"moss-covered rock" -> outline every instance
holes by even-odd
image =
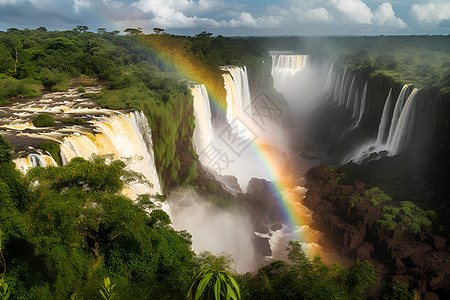
[[[33,118],[32,123],[33,123],[35,127],[47,127],[54,126],[56,125],[55,121],[53,117],[47,114],[41,114]]]

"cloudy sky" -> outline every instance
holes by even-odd
[[[205,30],[215,34],[230,35],[331,35],[416,34],[450,34],[450,0],[396,0],[392,1],[378,0],[245,0],[238,1],[228,0],[50,0],[0,0],[0,31],[11,27],[20,28],[36,28],[42,26],[52,30],[71,29],[78,25],[86,25],[93,31],[100,27],[105,27],[109,30],[122,30],[128,27],[143,28],[144,32],[150,33],[154,27],[164,28],[167,32],[179,34],[195,34]]]

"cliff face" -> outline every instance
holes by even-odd
[[[414,184],[419,192],[429,199],[438,199],[432,204],[441,210],[450,211],[450,204],[447,200],[450,195],[450,189],[446,183],[450,181],[450,174],[448,170],[450,166],[450,159],[448,155],[450,151],[450,141],[449,137],[450,129],[450,93],[444,94],[435,89],[425,88],[418,92],[414,102],[410,124],[412,125],[408,130],[408,138],[402,142],[400,154],[404,157],[405,166],[410,174],[409,178]],[[329,163],[336,164],[346,163],[345,159],[348,155],[366,144],[376,140],[383,111],[390,90],[394,106],[404,85],[384,75],[370,76],[368,70],[347,71],[348,78],[355,77],[354,90],[358,89],[360,97],[363,87],[367,81],[366,105],[360,123],[355,127],[355,119],[350,109],[338,104],[336,100],[340,95],[336,92],[328,94],[322,105],[314,112],[309,121],[307,130],[308,138],[319,147],[327,151],[330,155]],[[344,86],[344,97],[349,96],[349,79]],[[385,156],[387,152],[373,155],[369,158]],[[392,121],[388,119],[388,127]],[[376,164],[376,160],[371,163]],[[345,71],[341,70],[341,74]]]
[[[403,282],[418,290],[427,297],[438,296],[446,300],[450,295],[450,249],[447,245],[446,239],[433,233],[430,223],[424,220],[420,221],[416,215],[421,210],[408,209],[393,200],[377,188],[371,188],[363,182],[358,182],[339,184],[344,181],[343,175],[323,165],[310,169],[306,175],[308,192],[303,204],[313,211],[314,227],[325,233],[327,238],[342,255],[352,258],[358,258],[373,261],[381,286],[384,280],[390,280]],[[419,229],[412,223],[420,223]]]

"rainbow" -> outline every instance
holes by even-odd
[[[305,207],[301,203],[303,196],[299,195],[302,191],[295,183],[294,175],[292,171],[286,169],[270,151],[266,145],[255,140],[248,148],[264,167],[273,183],[271,189],[283,213],[285,221],[293,233],[293,238],[301,243],[306,254],[310,257],[317,254],[325,255],[316,244],[318,232],[311,229],[307,225],[311,224],[311,218],[310,211]],[[185,78],[196,82],[203,83],[207,89],[211,104],[226,116],[227,112],[227,102],[225,101],[226,95],[224,87],[224,79],[221,72],[204,65],[184,49],[179,43],[183,43],[183,37],[169,36],[148,35],[142,37],[142,41],[151,51],[155,52],[162,61],[172,67]]]

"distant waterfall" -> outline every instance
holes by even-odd
[[[391,123],[390,129],[387,141],[387,144],[390,145],[394,136],[398,122],[401,113],[408,96],[408,89],[411,85],[404,85],[398,97],[394,110],[392,118]]]
[[[294,77],[297,73],[306,67],[309,59],[309,55],[271,55],[272,59],[272,69],[271,73],[274,81],[274,87],[278,92],[283,92],[286,87],[289,83],[290,79]]]
[[[392,91],[392,88],[391,88],[387,97],[384,107],[378,131],[376,145],[382,145],[385,139],[385,134],[388,123],[388,119],[390,115],[392,104],[392,99],[391,95]]]
[[[227,72],[223,74],[225,89],[227,93],[226,95],[227,109],[227,119],[230,124],[237,116],[244,117],[244,109],[249,109],[251,105],[250,91],[249,89],[247,71],[246,67],[228,66],[224,66],[220,69]]]
[[[359,110],[359,94],[358,96],[359,91],[357,90],[356,89],[355,96],[353,102],[353,108],[352,115],[352,119],[355,119],[358,114]]]
[[[195,129],[193,135],[193,141],[194,147],[200,156],[200,161],[205,161],[205,157],[202,157],[203,153],[202,151],[206,149],[214,140],[213,127],[212,128],[211,116],[210,103],[208,95],[206,88],[203,84],[197,84],[191,87],[191,92],[193,96],[193,101],[195,121]]]
[[[414,101],[419,90],[420,89],[414,88],[407,100],[402,110],[399,118],[391,141],[388,145],[388,147],[393,154],[398,154],[402,147],[403,143],[409,139],[410,131],[413,121],[414,113],[413,109],[414,105]]]
[[[341,79],[340,87],[338,97],[338,103],[339,105],[343,105],[345,101],[344,100],[345,87],[346,81],[348,77],[347,72],[347,68],[345,68],[344,71],[343,75]]]
[[[346,108],[349,108],[351,106],[352,102],[352,98],[351,98],[354,86],[355,79],[355,75],[353,75],[353,76],[348,93],[347,97],[346,98]]]
[[[361,104],[359,110],[359,116],[355,126],[356,129],[359,126],[364,114],[366,106],[367,92],[367,80],[364,86],[361,100]]]
[[[401,152],[404,145],[409,141],[411,133],[414,116],[414,108],[416,96],[420,90],[416,88],[411,90],[411,85],[404,85],[395,103],[394,111],[392,112],[393,101],[392,96],[392,89],[390,90],[385,103],[380,123],[376,140],[364,145],[352,155],[352,158],[346,160],[351,161],[358,163],[361,163],[371,155],[371,154],[386,151],[389,156],[397,155]]]

